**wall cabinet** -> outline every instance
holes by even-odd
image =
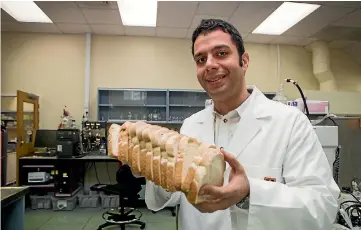
[[[210,99],[207,93],[202,90],[182,90],[160,89],[129,89],[107,88],[98,88],[98,112],[97,119],[103,121],[108,121],[112,123],[121,123],[125,121],[132,121],[143,120],[149,123],[168,124],[182,124],[185,119],[195,113],[205,108],[206,99]],[[273,98],[276,93],[263,93],[269,98]]]
[[[143,120],[151,123],[168,124],[181,124],[184,120],[184,119],[201,110],[205,107],[205,102],[209,97],[205,91],[197,90],[179,90],[157,89],[118,89],[98,88],[98,120],[107,120],[116,123],[120,123],[128,120],[132,121],[139,120]]]

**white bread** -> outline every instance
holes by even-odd
[[[197,139],[185,136],[163,127],[148,124],[141,121],[133,123],[127,122],[121,126],[113,124],[109,129],[108,142],[108,153],[113,156],[118,158],[122,163],[129,164],[134,174],[140,174],[170,192],[181,191],[186,194],[188,201],[193,204],[202,202],[202,198],[197,195],[202,185],[209,184],[219,186],[223,186],[223,179],[225,168],[225,163],[224,158],[220,151],[214,146],[199,142]]]
[[[114,157],[118,158],[119,150],[119,140],[121,128],[121,126],[116,124],[112,124],[109,129],[108,132],[108,155]]]
[[[166,143],[167,163],[166,180],[167,180],[166,185],[167,190],[171,192],[175,192],[176,191],[175,184],[175,171],[176,167],[175,167],[179,150],[179,143],[182,137],[182,136],[177,134],[168,138],[167,142]]]
[[[195,176],[191,184],[190,189],[187,193],[187,198],[189,202],[194,204],[201,203],[202,201],[201,197],[198,196],[198,192],[203,185],[210,185],[219,186],[223,185],[224,181],[224,176],[223,176],[225,169],[226,165],[225,163],[223,154],[218,150],[214,148],[208,148],[204,153],[202,157],[199,165],[196,171]]]

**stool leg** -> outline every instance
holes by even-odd
[[[107,222],[99,226],[97,230],[100,230],[106,227],[113,225],[114,224],[110,223]]]

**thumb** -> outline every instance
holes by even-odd
[[[242,167],[240,163],[233,155],[226,152],[225,152],[223,148],[220,149],[220,150],[224,157],[225,161],[229,164],[232,169],[238,171],[242,171]]]

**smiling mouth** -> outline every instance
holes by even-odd
[[[226,77],[226,75],[223,76],[219,77],[218,77],[214,79],[210,80],[207,80],[207,82],[209,82],[213,83],[217,82]]]

